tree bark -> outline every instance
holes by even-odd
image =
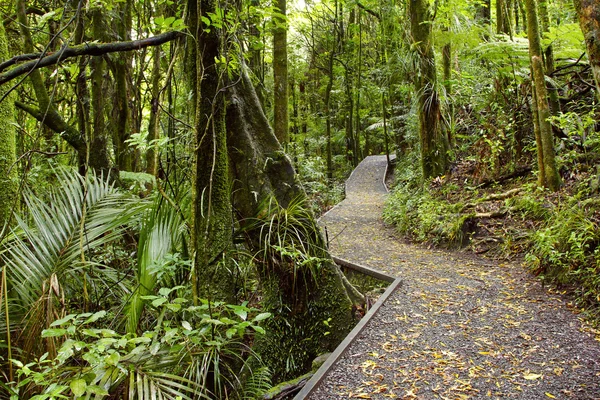
[[[578,14],[581,28],[585,38],[588,57],[596,85],[596,95],[600,101],[600,5],[597,0],[574,0],[574,4]]]
[[[540,170],[540,174],[543,178],[542,185],[556,192],[560,185],[560,177],[556,166],[553,136],[551,125],[548,119],[550,115],[548,103],[548,97],[545,84],[544,71],[541,54],[541,41],[540,39],[536,0],[526,0],[527,18],[529,45],[529,53],[531,60],[533,84],[533,89],[535,93],[535,101],[537,108],[537,112],[532,116],[537,119],[540,132],[538,146],[538,161]],[[540,164],[539,160],[543,160]]]
[[[511,31],[509,21],[510,15],[507,15],[507,4],[506,2],[510,0],[496,0],[496,26],[498,34],[510,34]]]
[[[16,196],[18,191],[17,176],[16,153],[16,137],[14,124],[14,108],[12,96],[9,96],[0,102],[0,136],[0,232],[4,232],[5,225],[9,224],[11,218],[13,207],[18,204]],[[3,24],[0,23],[0,60],[4,60],[8,59],[8,44],[6,35]],[[0,97],[4,97],[8,88],[0,86]]]
[[[273,30],[273,66],[274,88],[274,131],[276,136],[280,142],[285,145],[289,140],[288,92],[288,73],[287,50],[287,35],[286,0],[277,0],[276,5],[280,14],[273,18],[275,26]]]
[[[552,115],[557,115],[561,112],[558,89],[553,84],[548,89],[550,111]],[[543,50],[545,63],[544,68],[546,76],[551,76],[555,69],[553,47],[551,43]],[[542,33],[548,33],[550,24],[547,6],[548,0],[539,0],[539,11],[541,23]]]
[[[198,0],[197,5],[198,24],[195,28],[196,48],[196,97],[194,169],[192,188],[192,240],[194,259],[193,287],[195,291],[193,299],[204,298],[213,301],[221,300],[231,303],[235,303],[236,293],[234,279],[227,262],[232,243],[232,212],[225,121],[225,105],[222,89],[227,67],[216,63],[224,57],[222,32],[213,25],[207,30],[200,21],[216,12],[217,4],[216,0]]]
[[[108,151],[108,141],[105,118],[104,101],[105,95],[103,85],[105,81],[105,75],[106,63],[102,56],[97,56],[92,58],[91,63],[91,79],[92,83],[91,92],[91,103],[93,111],[92,118],[92,130],[90,138],[88,139],[89,145],[87,158],[90,165],[92,165],[104,175],[107,177],[111,166]],[[106,31],[103,14],[101,9],[98,8],[92,11],[92,17],[93,33],[95,37],[103,37]]]
[[[425,179],[442,175],[446,172],[447,165],[447,151],[448,147],[447,140],[442,132],[440,103],[437,91],[437,78],[435,64],[435,57],[432,42],[432,17],[428,0],[409,0],[411,28],[414,44],[419,60],[419,69],[415,77],[415,86],[418,99],[418,107],[421,160],[423,175]]]
[[[153,48],[153,63],[151,79],[151,107],[148,126],[148,147],[146,155],[146,172],[155,176],[157,175],[158,169],[158,157],[159,151],[157,142],[160,137],[160,128],[159,121],[160,111],[159,104],[161,69],[160,71],[161,63],[160,61],[161,51],[160,45]]]
[[[120,52],[117,56],[114,64],[113,77],[114,75],[116,94],[113,109],[114,120],[116,123],[111,125],[113,133],[113,144],[115,152],[116,164],[120,170],[129,171],[135,171],[135,152],[126,141],[130,138],[131,130],[131,112],[129,104],[130,92],[130,88],[128,84],[128,76],[130,76],[132,67],[130,55],[126,52]],[[118,4],[117,32],[121,40],[130,41],[131,37],[131,33],[132,7],[131,0],[126,0],[122,3]]]
[[[352,310],[353,303],[363,302],[364,298],[351,286],[325,250],[325,244],[313,217],[305,215],[304,223],[312,228],[297,226],[298,230],[310,232],[305,239],[311,256],[322,259],[318,277],[312,277],[310,272],[299,267],[295,279],[291,271],[279,267],[277,262],[269,264],[269,260],[259,269],[259,273],[265,306],[276,316],[267,322],[267,334],[258,340],[254,347],[274,373],[274,380],[281,381],[309,369],[312,361],[317,355],[335,348],[354,325]],[[242,225],[249,225],[258,217],[267,215],[265,205],[274,200],[281,209],[289,208],[295,201],[302,201],[306,196],[292,165],[269,125],[246,71],[242,69],[239,81],[228,90],[227,124],[230,159],[235,179],[234,204]],[[257,229],[247,233],[247,243],[253,252],[264,251],[257,239],[262,234]],[[287,359],[294,359],[294,364],[286,370]],[[290,291],[290,281],[296,283],[295,291]],[[328,326],[322,321],[330,321]]]

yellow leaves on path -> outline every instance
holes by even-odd
[[[332,253],[340,257],[402,278],[403,284],[381,307],[331,376],[322,382],[318,399],[412,399],[425,400],[504,399],[587,399],[595,398],[600,392],[600,370],[597,366],[600,351],[593,337],[600,341],[600,331],[584,325],[566,309],[563,293],[544,288],[520,266],[512,264],[498,264],[485,259],[413,246],[396,237],[394,230],[381,222],[381,207],[386,196],[370,186],[380,181],[358,167],[348,181],[346,201],[320,220],[326,226]],[[366,163],[378,161],[368,157]]]
[[[543,375],[539,374],[532,373],[528,373],[523,375],[523,378],[527,380],[535,380],[539,379],[543,377]]]

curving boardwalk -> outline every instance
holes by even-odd
[[[559,293],[543,288],[522,266],[498,263],[469,255],[430,250],[405,243],[396,237],[393,228],[384,225],[380,217],[387,193],[383,183],[386,161],[382,155],[365,158],[347,181],[347,198],[322,218],[321,223],[327,230],[332,253],[337,256],[403,278],[403,285],[390,296],[338,362],[331,369],[309,399],[504,399],[600,399],[600,343]]]

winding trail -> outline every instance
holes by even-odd
[[[308,398],[313,399],[481,399],[600,399],[600,345],[592,330],[586,327],[561,294],[541,286],[537,279],[528,274],[523,266],[500,263],[466,254],[434,251],[405,243],[380,219],[387,193],[383,181],[387,161],[385,156],[372,156],[365,159],[356,169],[346,183],[347,198],[323,217],[320,222],[327,230],[331,250],[334,255],[402,278],[403,284],[385,302],[344,354],[329,371],[324,379]]]

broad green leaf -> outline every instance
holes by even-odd
[[[64,324],[74,319],[77,315],[78,314],[70,314],[60,319],[55,321],[50,324],[51,327],[55,326],[59,326]]]
[[[83,322],[83,324],[87,324],[95,322],[106,315],[106,311],[102,310],[103,311],[99,311],[90,316],[88,319]]]
[[[85,380],[80,378],[81,379],[76,379],[71,381],[69,385],[75,397],[79,397],[83,395],[86,391],[87,384]]]
[[[56,337],[65,335],[67,333],[67,329],[58,328],[54,328],[52,329],[46,329],[42,331],[42,338]]]
[[[258,322],[266,319],[271,317],[272,315],[271,313],[267,312],[263,313],[261,313],[254,317],[253,322]]]

